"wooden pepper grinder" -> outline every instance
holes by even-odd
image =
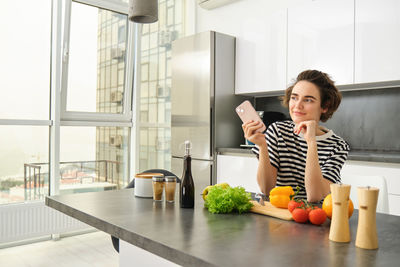
[[[359,208],[358,225],[355,246],[365,249],[378,249],[378,241],[376,225],[376,210],[379,192],[378,188],[371,187],[358,187],[358,196]]]
[[[331,224],[330,228],[329,239],[336,242],[350,242],[350,232],[348,212],[349,200],[350,191],[351,187],[350,185],[340,184],[331,184],[330,186],[332,197],[332,207],[333,205]]]

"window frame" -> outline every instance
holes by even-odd
[[[94,126],[133,126],[132,119],[133,114],[132,107],[133,76],[134,70],[135,55],[134,51],[135,45],[135,40],[129,36],[135,36],[135,25],[129,21],[127,16],[126,52],[125,63],[125,82],[123,98],[123,110],[121,114],[77,111],[67,111],[68,82],[69,51],[70,33],[71,11],[72,2],[79,3],[123,14],[128,16],[128,11],[129,7],[127,3],[101,0],[65,0],[65,9],[64,28],[62,46],[62,56],[61,91],[61,121],[62,125],[77,126],[85,125],[89,123]]]

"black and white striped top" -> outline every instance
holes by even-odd
[[[276,122],[270,125],[265,133],[266,140],[267,140],[269,156],[271,164],[278,170],[277,175],[277,182],[276,186],[292,186],[294,190],[298,186],[301,188],[297,198],[307,199],[304,181],[307,149],[307,144],[302,134],[298,135],[293,132],[295,126],[294,122],[288,120]],[[343,165],[347,158],[350,148],[347,142],[330,130],[323,128],[326,133],[320,136],[316,136],[318,151],[319,162],[323,177],[334,183],[341,183],[340,172]],[[256,146],[253,151],[258,156],[260,149]]]

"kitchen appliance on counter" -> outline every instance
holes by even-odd
[[[208,31],[176,40],[172,44],[172,79],[171,102],[171,132],[172,172],[181,175],[183,170],[184,141],[189,139],[192,143],[192,172],[196,190],[201,190],[208,185],[216,183],[216,149],[226,147],[238,147],[242,141],[243,136],[240,119],[235,113],[235,107],[249,97],[234,96],[235,54],[235,37],[211,31]]]

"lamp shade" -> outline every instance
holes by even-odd
[[[129,20],[130,20],[137,23],[152,23],[157,21],[158,19],[158,1],[156,0],[130,0],[129,3]]]

